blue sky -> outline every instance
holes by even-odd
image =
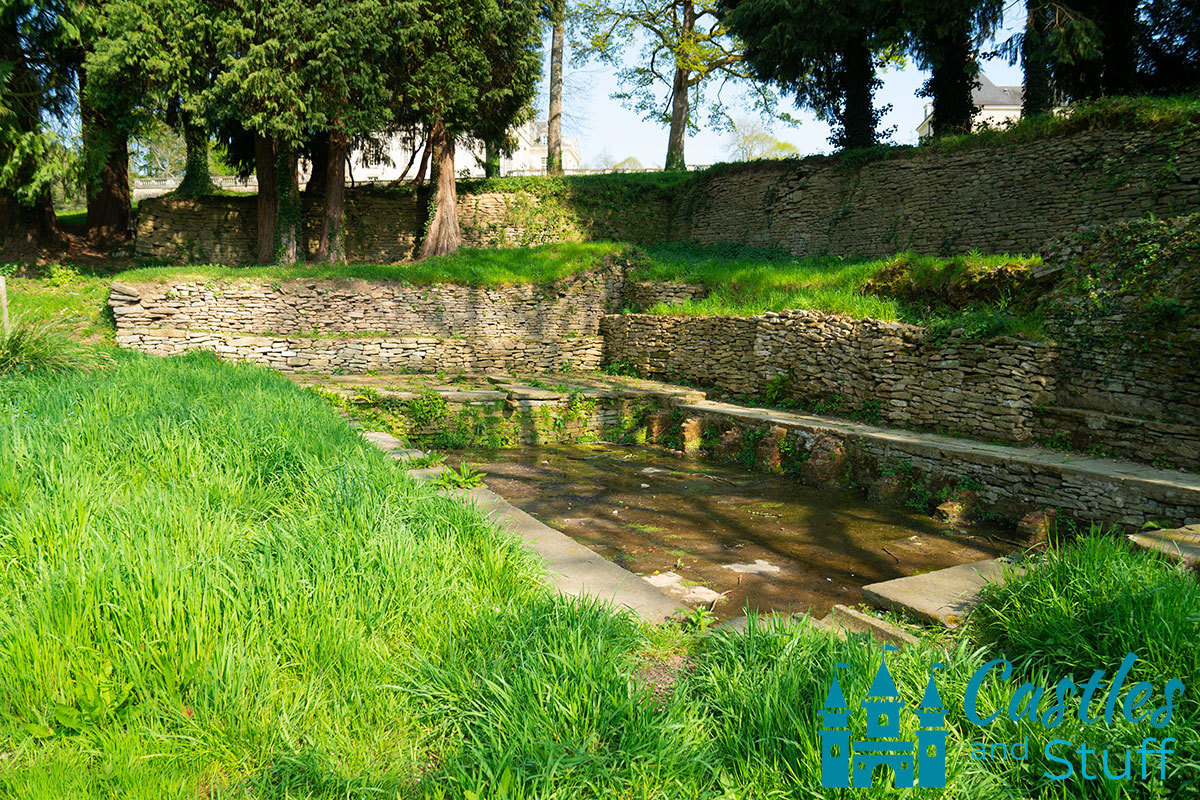
[[[568,60],[564,73],[564,135],[578,139],[583,162],[592,161],[604,150],[617,161],[631,155],[647,166],[660,166],[665,157],[667,126],[645,121],[610,96],[619,88],[610,68],[593,65],[580,69],[574,69]],[[911,61],[905,68],[891,70],[881,75],[883,85],[875,97],[878,105],[893,105],[883,121],[883,128],[896,127],[891,141],[911,144],[916,142],[916,128],[923,118],[926,99],[915,95],[928,73],[916,68]],[[771,128],[775,136],[796,146],[801,154],[829,152],[829,127],[805,111],[797,112],[792,102],[784,100],[787,111],[802,121],[795,127],[778,123]],[[703,165],[727,160],[728,133],[703,129],[687,139],[685,151],[688,165]],[[983,72],[997,85],[1016,85],[1022,82],[1020,66],[1009,66],[1005,60],[997,58],[983,63]],[[1002,42],[1024,23],[1024,3],[1011,2],[1006,6],[1004,23],[996,39]],[[538,112],[545,115],[544,81]]]

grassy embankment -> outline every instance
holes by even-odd
[[[1040,321],[1017,292],[992,291],[985,299],[957,303],[942,296],[945,286],[964,285],[997,270],[1007,270],[1018,276],[1040,262],[1037,257],[970,254],[948,258],[902,254],[888,259],[798,258],[778,249],[664,244],[630,252],[635,265],[631,275],[634,280],[691,282],[705,285],[711,291],[706,298],[670,306],[660,304],[642,311],[657,314],[744,316],[791,309],[807,309],[850,316],[929,325],[939,330],[961,328],[978,337],[1008,333],[1039,337]],[[528,248],[465,250],[453,255],[419,262],[384,265],[307,265],[292,267],[234,267],[215,265],[141,268],[117,274],[116,279],[126,281],[162,281],[191,275],[204,280],[235,280],[348,279],[397,280],[420,285],[442,282],[475,285],[551,282],[585,270],[628,249],[621,244],[572,242]],[[886,287],[870,291],[869,282],[883,273],[903,272],[906,294],[890,297]]]
[[[0,796],[83,797],[799,797],[820,796],[817,711],[837,662],[851,703],[864,695],[880,653],[859,638],[844,642],[803,625],[755,626],[746,634],[696,636],[671,627],[648,628],[598,605],[552,597],[539,585],[539,566],[478,513],[407,479],[395,464],[370,448],[319,398],[260,368],[226,364],[200,354],[168,360],[119,353],[114,363],[93,373],[5,375],[0,385]],[[1191,697],[1170,728],[1088,726],[1070,716],[1056,729],[1002,719],[981,730],[964,720],[960,701],[970,674],[1002,648],[1018,662],[1012,682],[984,681],[982,705],[1001,708],[1021,678],[1045,684],[1068,670],[1079,677],[1133,648],[1159,691],[1169,675],[1193,687],[1200,677],[1193,651],[1200,601],[1193,579],[1148,556],[1084,548],[1049,564],[1046,575],[993,594],[994,615],[969,634],[891,655],[892,672],[908,704],[919,701],[932,659],[948,665],[938,673],[951,727],[946,798],[1184,796],[1195,773],[1196,711]],[[1168,785],[1042,780],[1044,741],[1059,738],[1123,748],[1148,734],[1180,738]],[[972,741],[1018,741],[1030,735],[1031,761],[983,763],[970,759]],[[683,655],[689,666],[657,704],[638,669]]]

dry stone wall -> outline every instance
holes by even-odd
[[[618,263],[544,286],[524,285],[477,287],[448,284],[418,286],[392,281],[353,281],[303,280],[272,283],[250,280],[207,281],[183,279],[160,283],[114,283],[110,295],[120,345],[160,355],[172,355],[192,349],[207,349],[227,359],[253,361],[284,371],[343,372],[387,371],[456,372],[598,370],[604,348],[598,335],[601,316],[619,309],[626,265]]]
[[[1159,132],[1114,130],[966,149],[957,152],[915,151],[912,155],[873,161],[856,168],[827,159],[751,164],[701,178],[687,198],[688,213],[680,216],[682,238],[705,245],[731,241],[760,246],[777,246],[800,255],[823,254],[881,256],[905,249],[928,254],[962,253],[975,247],[985,252],[1037,252],[1048,240],[1084,226],[1153,214],[1168,217],[1200,208],[1200,139],[1176,140]]]
[[[224,332],[287,334],[358,334],[386,332],[414,336],[457,336],[473,338],[529,338],[548,339],[597,335],[600,316],[619,310],[624,274],[623,266],[582,273],[551,285],[528,284],[479,286],[449,284],[415,285],[392,281],[339,280],[295,280],[273,283],[256,280],[174,280],[166,283],[114,284],[111,303],[119,328],[172,328]]]
[[[951,152],[917,151],[856,165],[831,157],[741,165],[701,174],[670,191],[650,188],[618,194],[567,190],[548,183],[544,191],[460,192],[457,206],[465,242],[471,246],[517,246],[564,240],[683,241],[702,244],[731,243],[781,247],[798,255],[835,254],[881,256],[905,249],[931,254],[954,253],[976,248],[986,252],[1035,252],[1049,239],[1082,226],[1154,214],[1167,217],[1200,208],[1200,139],[1177,140],[1156,131],[1114,130],[976,147]],[[217,197],[187,200],[164,197],[141,201],[135,251],[139,257],[176,261],[239,263],[255,258],[255,198]],[[347,192],[346,225],[348,258],[354,261],[389,262],[411,257],[424,229],[429,204],[421,198],[352,190]],[[319,216],[318,199],[305,197],[306,237],[314,250]]]
[[[500,372],[554,372],[598,369],[601,364],[602,340],[597,337],[583,337],[571,340],[567,347],[562,340],[498,338],[409,337],[271,337],[164,328],[148,329],[118,329],[118,345],[162,356],[176,355],[192,350],[208,350],[227,360],[253,362],[285,372],[459,372],[477,373]]]
[[[673,378],[715,386],[732,393],[761,395],[770,392],[781,398],[835,403],[843,410],[857,409],[887,424],[949,431],[1012,442],[1027,442],[1033,437],[1035,410],[1054,392],[1052,346],[1006,338],[984,344],[956,339],[935,345],[921,327],[870,320],[856,320],[812,311],[793,311],[747,318],[629,315],[605,317],[602,324],[606,361],[628,363],[644,375],[669,380]]]

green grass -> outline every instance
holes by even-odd
[[[671,305],[658,303],[643,311],[654,314],[699,316],[718,315],[744,316],[798,309],[930,326],[938,336],[959,329],[974,339],[1006,334],[1040,337],[1041,321],[1037,315],[1015,309],[1006,298],[951,307],[942,302],[924,302],[864,292],[864,285],[889,267],[900,266],[914,288],[913,295],[934,297],[943,286],[964,281],[989,270],[1011,265],[1021,268],[1041,262],[1037,256],[985,255],[974,253],[948,258],[902,254],[887,259],[857,260],[836,257],[798,258],[778,249],[729,246],[707,247],[679,244],[667,244],[649,248],[633,274],[636,280],[698,283],[710,288],[708,296]]]
[[[70,336],[59,323],[52,321],[30,321],[20,315],[10,320],[9,329],[0,328],[0,376],[9,376],[16,373],[45,372],[60,372],[69,370],[88,369],[104,361],[107,354],[100,350],[82,345]]]
[[[1009,305],[1006,298],[956,307],[864,292],[864,285],[887,268],[902,265],[915,291],[936,295],[938,288],[1005,265],[1020,268],[1037,263],[1037,257],[969,254],[948,259],[904,254],[889,259],[851,260],[835,257],[797,258],[780,249],[666,244],[632,252],[637,265],[630,276],[636,280],[697,282],[710,288],[708,297],[671,306],[660,304],[639,311],[656,314],[751,316],[767,312],[800,309],[930,326],[938,336],[960,328],[973,339],[1009,333],[1034,338],[1041,336],[1041,317]],[[88,341],[111,341],[113,325],[106,306],[110,281],[160,282],[190,279],[209,281],[253,280],[273,283],[294,280],[395,280],[417,285],[448,283],[467,285],[546,284],[597,266],[603,259],[630,252],[628,244],[571,242],[526,248],[462,250],[455,254],[411,263],[240,267],[217,265],[146,267],[121,272],[111,277],[81,273],[68,266],[51,265],[39,278],[12,278],[9,285],[14,307],[38,319],[59,319]]]
[[[309,264],[290,267],[237,267],[218,265],[200,265],[140,268],[119,273],[114,279],[129,282],[174,280],[187,276],[208,279],[246,279],[280,281],[314,279],[334,279],[393,280],[416,284],[431,284],[441,282],[475,285],[534,283],[548,283],[593,267],[604,258],[621,252],[627,246],[606,242],[565,242],[526,248],[496,249],[463,249],[453,254],[414,262],[391,264],[355,264],[335,265]]]
[[[59,223],[71,225],[82,225],[86,222],[87,208],[79,208],[81,209],[62,210],[56,209],[55,212]]]
[[[56,264],[40,269],[40,277],[9,277],[7,283],[10,305],[13,312],[31,323],[54,323],[81,341],[91,343],[99,342],[113,343],[115,330],[111,313],[107,305],[111,278],[103,275],[83,273],[72,267]]]
[[[650,628],[595,602],[557,598],[540,584],[541,568],[516,540],[495,529],[480,512],[407,478],[399,466],[371,447],[316,395],[264,370],[195,354],[169,360],[124,353],[97,373],[20,376],[0,383],[0,796],[63,798],[91,797],[770,798],[820,797],[816,713],[836,662],[851,665],[842,682],[852,702],[862,696],[881,652],[859,637],[846,642],[804,624],[752,624],[747,634],[690,634],[673,627]],[[981,765],[968,756],[972,741],[1011,741],[1029,734],[1033,751],[1051,736],[1128,741],[1143,731],[1083,731],[1072,721],[1053,731],[1003,720],[983,730],[966,723],[955,701],[988,652],[960,639],[946,653],[929,642],[889,657],[901,694],[911,704],[919,700],[932,659],[949,665],[938,676],[950,709],[949,798],[1155,796],[1139,788],[1085,793],[1081,784],[1050,784],[1021,764]],[[638,670],[678,654],[690,660],[675,689],[654,697]],[[1087,632],[1093,641],[1116,636],[1100,659],[1148,636],[1130,615],[1128,624]],[[988,680],[982,693],[987,708],[1003,707],[1016,685]],[[1061,619],[1075,625],[1106,625],[1104,619]],[[1176,653],[1171,669],[1195,655]]]

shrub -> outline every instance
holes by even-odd
[[[33,322],[18,318],[8,332],[0,331],[0,374],[41,371],[57,372],[72,369],[91,369],[107,360],[101,351],[77,344],[62,334],[57,323],[49,321]]]

